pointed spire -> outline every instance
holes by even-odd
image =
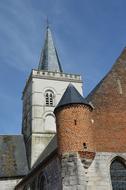
[[[42,70],[56,72],[63,72],[60,63],[57,52],[56,48],[55,48],[53,40],[51,31],[49,25],[48,18],[47,20],[46,35],[44,46],[44,47],[41,53],[39,65],[38,70]]]
[[[60,101],[56,107],[55,110],[60,107],[67,106],[65,105],[78,104],[82,104],[92,107],[82,96],[74,86],[70,83],[67,88],[62,97]]]

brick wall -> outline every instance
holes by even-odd
[[[57,120],[58,143],[59,153],[70,152],[83,151],[84,149],[83,143],[86,143],[87,151],[96,152],[126,152],[126,50],[125,48],[121,55],[117,60],[110,71],[96,87],[91,93],[88,97],[88,100],[93,104],[94,108],[92,112],[86,106],[78,105],[69,106],[61,108],[56,114]]]
[[[89,106],[85,106],[80,104],[76,104],[68,106],[60,109],[56,114],[57,130],[58,142],[58,146],[59,154],[67,152],[73,152],[82,151],[85,149],[89,151],[90,151],[94,150],[93,137],[93,131],[92,124],[90,116],[91,109]]]
[[[89,96],[88,99],[91,101],[95,108],[92,113],[92,118],[94,121],[93,125],[95,141],[94,140],[95,146],[95,150],[99,152],[126,152],[126,50],[125,48],[121,55],[117,60],[112,69]]]

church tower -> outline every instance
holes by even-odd
[[[38,69],[33,69],[26,83],[23,93],[23,107],[22,128],[22,132],[24,136],[27,154],[29,165],[31,168],[35,162],[52,138],[56,133],[55,115],[53,114],[54,109],[58,103],[67,87],[71,82],[82,95],[82,81],[80,75],[70,74],[64,73],[61,66],[56,48],[55,47],[54,42],[52,37],[52,33],[49,26],[47,26],[46,31],[46,35],[44,45],[40,58]]]

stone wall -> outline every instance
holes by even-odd
[[[61,159],[62,175],[61,173],[62,179],[62,189],[65,190],[86,190],[86,179],[85,170],[82,163],[80,158],[79,157],[77,153],[65,153],[67,154],[63,154]]]
[[[31,155],[29,157],[31,156],[31,166],[33,166],[33,165],[37,159],[38,159],[40,155],[51,140],[52,139],[54,135],[52,134],[33,134],[31,137],[30,142],[31,140],[31,148],[32,146]]]
[[[23,94],[23,127],[23,134],[25,134],[25,139],[29,164],[30,167],[32,167],[36,160],[47,145],[51,139],[56,133],[56,130],[55,117],[53,113],[55,106],[57,105],[63,94],[70,82],[72,82],[81,94],[82,94],[82,81],[80,76],[78,75],[74,75],[62,73],[49,72],[43,71],[32,70],[32,72],[26,84]],[[53,94],[53,104],[52,106],[46,105],[46,92],[50,90]],[[35,143],[39,141],[39,143]],[[53,119],[53,124],[52,122]]]
[[[87,190],[112,190],[111,178],[110,173],[110,166],[112,162],[115,157],[119,157],[124,158],[125,161],[126,159],[126,153],[113,153],[101,152],[97,152],[95,158],[92,163],[91,166],[87,169],[86,173],[87,179]]]
[[[54,190],[61,190],[61,167],[60,162],[58,158],[59,157],[56,157],[54,158],[44,165],[42,167],[40,166],[37,171],[33,171],[29,177],[23,182],[16,187],[16,190],[25,190],[29,188],[31,189],[29,190],[38,190],[43,189]]]
[[[62,182],[63,190],[112,190],[112,186],[110,172],[110,167],[113,160],[117,157],[124,158],[122,159],[126,160],[126,153],[112,153],[102,152],[104,153],[99,152],[95,154],[95,158],[93,154],[89,154],[89,155],[93,155],[93,158],[92,156],[85,160],[87,163],[91,163],[87,166],[89,167],[85,167],[85,162],[83,162],[81,155],[77,153],[67,153],[63,155],[62,156],[62,162],[61,160],[62,168]]]
[[[15,187],[19,181],[19,179],[8,179],[10,180],[3,179],[5,180],[0,180],[0,189],[3,190],[14,190]]]

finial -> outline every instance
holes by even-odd
[[[46,27],[49,28],[49,20],[47,15],[46,22]]]

